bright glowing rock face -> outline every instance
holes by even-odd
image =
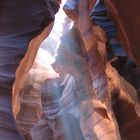
[[[85,0],[64,0],[59,11],[56,15],[54,25],[49,24],[41,34],[30,42],[29,47],[25,56],[17,69],[16,78],[13,89],[12,99],[13,111],[17,126],[21,133],[21,135],[17,134],[16,125],[14,125],[13,118],[11,118],[11,97],[3,95],[0,99],[2,105],[0,109],[4,112],[8,113],[8,117],[2,114],[3,119],[0,123],[0,137],[4,138],[1,140],[23,140],[21,139],[30,140],[108,140],[118,140],[122,139],[132,140],[136,140],[140,139],[139,130],[140,123],[139,100],[136,90],[128,82],[123,79],[107,60],[107,54],[106,50],[107,44],[107,37],[104,31],[98,26],[93,25],[90,20],[89,13],[94,2],[89,0],[90,4]],[[62,9],[62,8],[66,11],[66,15]],[[132,129],[131,133],[128,132]]]

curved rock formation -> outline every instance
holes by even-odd
[[[0,2],[0,115],[0,139],[5,140],[22,140],[24,139],[20,132],[17,129],[12,110],[12,88],[15,78],[15,73],[18,66],[21,60],[25,54],[30,41],[35,37],[41,33],[44,29],[47,26],[54,20],[54,16],[59,6],[53,1],[47,1],[47,5],[44,0],[37,1],[39,0],[25,0],[21,1],[15,0],[12,1],[8,0],[3,0],[1,1]],[[46,36],[48,35],[47,33]]]
[[[81,74],[77,77],[77,71],[75,74],[76,68],[80,72],[79,66],[82,70],[84,67],[82,62],[78,67],[73,63],[77,64],[77,61],[82,61],[84,56],[79,56],[80,59],[77,60],[77,54],[75,55],[76,50],[77,39],[75,35],[75,28],[64,36],[65,40],[67,37],[67,42],[71,42],[73,40],[72,44],[76,46],[73,47],[64,42],[62,42],[63,46],[60,54],[65,56],[63,56],[64,61],[59,61],[63,59],[61,59],[57,62],[61,63],[60,67],[65,68],[67,67],[67,69],[59,69],[59,71],[67,71],[71,73],[74,77],[68,74],[61,77],[58,96],[59,94],[58,100],[60,100],[60,110],[57,111],[61,113],[56,114],[56,118],[54,122],[49,117],[47,113],[44,117],[42,107],[48,108],[50,104],[44,105],[53,99],[50,98],[57,99],[52,97],[53,93],[57,92],[52,92],[49,96],[51,97],[44,97],[48,94],[43,94],[40,89],[44,86],[44,91],[46,92],[49,86],[45,81],[44,85],[42,80],[46,81],[49,79],[54,83],[52,80],[58,76],[48,64],[46,59],[43,64],[41,59],[42,53],[38,54],[37,58],[34,63],[29,73],[27,74],[24,83],[22,80],[23,86],[19,91],[22,94],[19,94],[21,107],[17,117],[16,117],[19,128],[25,133],[29,133],[33,140],[55,139],[64,140],[68,140],[72,138],[75,140],[82,140],[86,139],[86,133],[90,133],[90,129],[92,132],[90,139],[112,139],[116,139],[113,137],[118,133],[114,132],[112,123],[116,122],[114,117],[116,116],[119,125],[119,129],[121,134],[122,139],[134,139],[139,138],[137,131],[133,131],[130,135],[129,130],[133,127],[134,128],[138,126],[135,122],[127,120],[125,116],[124,112],[131,114],[130,119],[135,119],[138,123],[140,122],[139,115],[139,103],[137,94],[134,88],[120,76],[114,68],[109,64],[107,64],[106,72],[108,79],[109,87],[112,99],[112,104],[111,106],[115,112],[115,116],[110,112],[109,112],[104,104],[98,100],[92,98],[92,100],[86,100],[86,97],[79,100],[79,91],[76,87],[76,82],[75,78],[79,78]],[[99,50],[101,56],[104,58],[105,54],[102,43],[99,41]],[[86,114],[82,117],[79,113],[84,113],[86,108]],[[97,35],[99,34],[100,29],[97,28],[96,30]],[[126,107],[129,103],[130,109]],[[68,66],[74,67],[71,70]],[[81,127],[79,120],[81,117]],[[85,129],[86,124],[89,129]],[[75,133],[71,130],[75,129]],[[49,54],[45,53],[46,57]],[[67,54],[67,50],[68,51],[70,55]],[[84,127],[82,127],[83,123],[85,125]],[[41,101],[41,95],[43,99]],[[79,105],[81,109],[79,111]],[[122,108],[123,112],[120,112]],[[27,140],[30,138],[26,137]],[[78,48],[80,49],[78,44]],[[67,66],[67,62],[69,65]],[[109,115],[113,115],[112,117]]]
[[[140,50],[139,40],[140,32],[140,12],[139,8],[140,4],[140,1],[136,0],[138,1],[125,0],[121,1],[113,0],[104,0],[105,3],[108,10],[108,12],[111,18],[115,24],[116,25],[118,34],[117,33],[118,38],[127,52],[135,61],[140,68],[140,60],[139,53],[138,53]]]
[[[48,10],[52,11],[47,15],[51,20],[44,20],[41,26],[42,28],[46,27],[41,34],[36,37],[30,42],[29,47],[25,56],[22,60],[17,70],[15,83],[13,87],[12,102],[13,108],[11,108],[11,95],[6,93],[1,90],[1,96],[0,101],[1,105],[0,128],[0,139],[5,140],[13,139],[18,140],[24,139],[29,140],[112,140],[139,140],[140,138],[139,131],[140,127],[140,105],[138,95],[134,87],[121,77],[115,69],[107,62],[106,55],[106,50],[107,38],[105,33],[100,27],[93,25],[89,17],[89,13],[95,3],[95,0],[67,0],[64,9],[67,15],[73,20],[75,25],[73,26],[72,22],[67,16],[63,25],[63,31],[59,32],[59,36],[55,35],[58,33],[53,30],[54,38],[48,37],[53,25],[52,21],[58,5],[54,5],[53,1],[49,0],[45,0],[48,5]],[[138,1],[123,0],[124,1],[104,0],[108,9],[109,13],[117,27],[119,39],[127,50],[129,55],[133,58],[138,65],[140,65],[139,56],[139,44],[138,40],[139,34],[139,16],[139,3]],[[42,46],[42,42],[47,36],[48,38],[46,46]],[[0,6],[11,6],[13,3],[8,4],[6,1]],[[1,71],[8,72],[10,67],[13,71],[13,65]],[[3,90],[8,85],[3,82],[0,87],[3,86]],[[128,7],[131,13],[128,12],[126,7]],[[2,38],[0,32],[0,43]],[[0,51],[4,50],[0,46]],[[14,117],[13,119],[12,110],[13,109]],[[132,26],[134,22],[136,26]],[[16,129],[18,125],[19,130]],[[57,2],[60,3],[60,1],[56,0]],[[13,81],[9,84],[12,85]],[[62,40],[59,42],[59,38]],[[0,57],[3,57],[3,53]],[[16,124],[14,118],[16,119]]]

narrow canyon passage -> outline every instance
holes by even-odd
[[[120,16],[120,26],[116,20],[115,12],[122,7],[115,3],[115,0],[84,0],[62,0],[59,8],[60,1],[42,0],[32,0],[24,2],[10,2],[2,0],[0,5],[3,15],[0,22],[0,140],[140,140],[139,130],[140,122],[139,84],[140,76],[138,55],[133,50],[131,42],[126,43],[127,35],[126,29],[122,30],[124,18]],[[126,14],[125,10],[121,12],[127,17],[126,21],[135,13],[139,14],[136,8],[132,15]],[[18,9],[20,11],[19,15],[26,17],[23,21],[21,16],[14,18]],[[125,0],[132,11],[129,0]],[[21,10],[24,6],[26,10]],[[9,7],[9,11],[4,10]],[[119,35],[119,40],[115,37]],[[134,34],[132,38],[136,39]],[[11,20],[11,24],[7,19]],[[9,13],[10,9],[13,12]]]

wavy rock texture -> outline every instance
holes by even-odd
[[[44,47],[39,48],[41,43],[48,35],[53,25],[51,24],[37,37],[30,42],[29,48],[25,56],[17,70],[13,91],[12,100],[14,116],[18,127],[24,137],[17,134],[17,129],[12,116],[11,105],[11,96],[7,95],[2,95],[0,99],[2,104],[1,108],[2,112],[0,130],[0,139],[5,140],[13,139],[40,140],[108,140],[126,140],[124,139],[133,140],[139,140],[140,138],[139,132],[140,114],[139,110],[140,106],[136,90],[126,81],[122,78],[112,66],[106,62],[106,34],[97,26],[91,26],[91,22],[89,18],[89,10],[86,1],[81,1],[67,0],[67,6],[64,8],[66,12],[75,23],[76,27],[74,26],[71,30],[65,31],[68,26],[67,24],[71,22],[68,18],[64,19],[69,22],[64,25],[61,40],[59,47],[54,49],[54,47],[50,48]],[[138,62],[137,56],[132,50],[132,54],[137,62]],[[52,51],[57,49],[57,53]],[[55,44],[55,40],[51,41]],[[79,13],[82,16],[79,18]]]
[[[3,140],[21,140],[25,139],[23,137],[17,128],[14,117],[13,118],[12,105],[12,88],[15,78],[15,73],[18,66],[21,60],[25,54],[30,41],[44,30],[44,28],[50,24],[54,19],[55,12],[59,9],[54,6],[59,4],[54,3],[54,1],[49,1],[46,5],[45,1],[27,0],[22,1],[14,0],[13,1],[7,0],[3,0],[1,1],[0,2],[0,139]],[[47,33],[46,31],[46,36],[48,35],[49,31],[49,29]],[[48,9],[50,5],[51,9]]]
[[[35,140],[52,139],[57,139],[66,140],[73,139],[77,140],[88,139],[99,139],[103,140],[108,139],[112,140],[119,139],[119,132],[116,120],[113,112],[108,110],[108,109],[101,101],[94,99],[94,90],[87,96],[83,96],[90,91],[86,88],[89,87],[87,77],[90,79],[90,77],[86,76],[84,77],[86,70],[81,72],[81,69],[85,69],[87,66],[83,57],[82,51],[84,50],[82,41],[80,37],[79,31],[75,28],[62,35],[61,39],[62,41],[58,50],[57,58],[54,69],[56,69],[59,75],[55,72],[51,66],[45,61],[41,62],[43,58],[39,52],[42,50],[47,55],[47,51],[40,49],[36,58],[33,65],[22,82],[23,84],[22,88],[19,88],[20,103],[21,107],[16,118],[18,126],[26,136],[27,140],[29,135]],[[115,107],[114,99],[113,97],[119,94],[120,98],[124,97],[124,99],[131,103],[136,109],[133,117],[138,117],[137,114],[139,114],[138,110],[139,106],[136,94],[135,95],[128,96],[129,90],[125,89],[126,87],[130,89],[135,93],[135,90],[125,81],[124,81],[110,65],[107,65],[107,77],[109,77],[109,85],[112,98],[112,102],[114,109]],[[96,26],[92,29],[94,30],[94,35],[97,41],[97,44],[102,64],[105,64],[105,58],[106,60],[105,51],[106,37],[102,30]],[[79,77],[83,76],[84,81]],[[119,93],[115,92],[118,88]],[[123,137],[125,135],[120,131]],[[71,74],[63,74],[67,72]],[[120,128],[121,123],[118,123]],[[121,80],[124,82],[120,84]],[[92,66],[92,61],[90,61],[90,62]],[[74,46],[69,45],[73,44]]]
[[[116,116],[115,117],[113,111],[108,110],[105,104],[98,100],[94,98],[95,94],[93,88],[91,91],[89,84],[91,81],[85,61],[84,55],[83,51],[85,51],[79,32],[74,26],[71,30],[63,34],[61,38],[61,43],[58,49],[55,65],[51,66],[48,62],[49,56],[47,60],[44,58],[43,52],[47,57],[51,49],[46,47],[40,48],[36,58],[30,70],[26,75],[25,79],[22,82],[22,88],[19,88],[18,93],[20,101],[20,109],[16,117],[17,124],[24,134],[27,140],[42,140],[46,139],[59,140],[84,140],[88,139],[93,140],[93,139],[102,140],[116,140],[120,139],[119,136],[119,131],[121,135],[121,139],[130,138],[137,138],[136,133],[129,135],[129,130],[131,126],[135,127],[137,125],[131,121],[130,127],[129,125],[129,121],[124,120],[120,121],[121,117],[123,116],[124,112],[128,112],[133,114],[130,119],[136,118],[137,123],[139,123],[139,114],[138,110],[139,106],[138,98],[135,90],[129,83],[124,80],[110,64],[107,64],[106,73],[108,81],[108,85],[112,99],[110,104],[114,111]],[[99,27],[95,26],[93,31],[96,31],[95,36],[97,40],[98,48],[101,59],[105,64],[106,53],[105,48],[105,36],[102,31]],[[129,111],[125,107],[128,103],[133,108]],[[122,104],[120,108],[118,108],[118,103],[120,100]],[[123,112],[119,112],[122,107],[124,108]],[[19,79],[17,78],[17,84]],[[87,76],[84,75],[87,73]]]
[[[79,114],[79,100],[78,95],[80,98],[84,98],[87,96],[86,93],[88,89],[88,82],[87,78],[82,78],[83,73],[86,74],[85,67],[86,69],[85,63],[82,56],[74,54],[74,57],[72,54],[73,51],[82,52],[78,49],[81,45],[81,41],[77,42],[76,39],[79,39],[78,35],[74,29],[68,33],[64,38],[67,38],[67,42],[69,42],[75,45],[72,49],[70,45],[66,46],[65,39],[62,43],[59,50],[55,67],[58,71],[62,73],[60,77],[52,68],[50,64],[46,61],[48,60],[43,58],[41,51],[45,53],[45,56],[49,55],[46,50],[40,49],[35,60],[35,61],[28,74],[24,74],[26,75],[24,79],[22,79],[22,86],[13,92],[18,91],[17,94],[13,94],[13,98],[14,100],[14,95],[18,95],[20,98],[20,110],[16,117],[17,123],[21,129],[24,134],[29,133],[33,139],[42,139],[42,140],[46,137],[46,133],[47,129],[51,132],[50,137],[57,139],[71,139],[72,135],[74,139],[83,139],[82,133],[80,129]],[[75,80],[70,74],[63,74],[63,71],[72,73],[77,79],[78,88],[81,88],[79,93],[77,92]],[[17,78],[15,85],[19,83]],[[62,67],[62,69],[59,69],[58,65]],[[41,60],[44,60],[43,64]],[[67,62],[70,65],[66,65]],[[82,82],[79,85],[78,82]],[[56,87],[56,90],[52,90]],[[85,95],[81,94],[83,93],[85,92]],[[58,120],[58,126],[56,125]],[[80,74],[77,73],[79,70]],[[64,129],[59,129],[62,127]],[[81,62],[78,64],[77,62]],[[85,88],[85,84],[87,85]],[[73,128],[71,131],[71,127]],[[64,60],[66,61],[59,61]],[[24,107],[27,106],[27,108]],[[40,109],[43,108],[43,110]],[[25,116],[22,115],[25,114]],[[45,127],[48,126],[48,128]],[[55,83],[56,80],[56,85]]]
[[[93,87],[95,90],[95,98],[102,102],[106,113],[108,115],[104,119],[108,117],[110,121],[106,122],[110,128],[106,127],[104,130],[100,130],[97,125],[97,129],[95,124],[95,128],[94,126],[94,122],[90,127],[90,125],[93,119],[94,120],[94,116],[91,111],[90,117],[86,118],[85,116],[81,116],[84,118],[83,121],[83,127],[85,139],[90,139],[94,138],[94,135],[97,134],[96,140],[97,139],[120,139],[120,135],[118,129],[117,124],[115,120],[115,117],[113,117],[113,112],[111,111],[110,102],[110,92],[108,88],[108,86],[107,77],[105,72],[106,66],[105,51],[102,55],[99,51],[100,48],[104,48],[106,44],[106,37],[103,31],[98,27],[92,27],[92,23],[90,18],[89,15],[90,14],[89,7],[89,1],[78,1],[79,3],[78,4],[73,1],[68,0],[64,6],[64,11],[66,11],[67,15],[74,21],[81,34],[84,44],[88,66],[92,79],[93,83]],[[105,129],[111,132],[109,134],[105,132]],[[73,6],[69,6],[73,4],[74,8],[70,8]],[[98,118],[97,115],[95,118]],[[91,95],[93,94],[91,91]],[[100,135],[100,131],[101,131],[101,134]],[[75,18],[72,17],[76,16],[75,17]],[[93,105],[96,106],[96,105],[97,104]]]

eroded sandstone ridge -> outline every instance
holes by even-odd
[[[140,114],[139,110],[140,106],[138,96],[136,90],[122,77],[119,74],[107,61],[107,54],[106,49],[107,41],[107,37],[104,31],[98,26],[93,24],[89,16],[91,10],[94,5],[95,1],[86,0],[82,1],[67,0],[63,8],[67,15],[63,23],[62,29],[60,34],[54,38],[52,36],[48,36],[52,23],[36,38],[31,41],[27,52],[17,70],[13,91],[13,108],[14,116],[16,120],[18,128],[27,140],[96,140],[122,140],[126,139],[130,140],[134,139],[139,140],[140,136],[137,130],[139,128],[140,118]],[[49,38],[44,45],[41,43],[47,35]],[[55,34],[54,28],[52,31]]]

